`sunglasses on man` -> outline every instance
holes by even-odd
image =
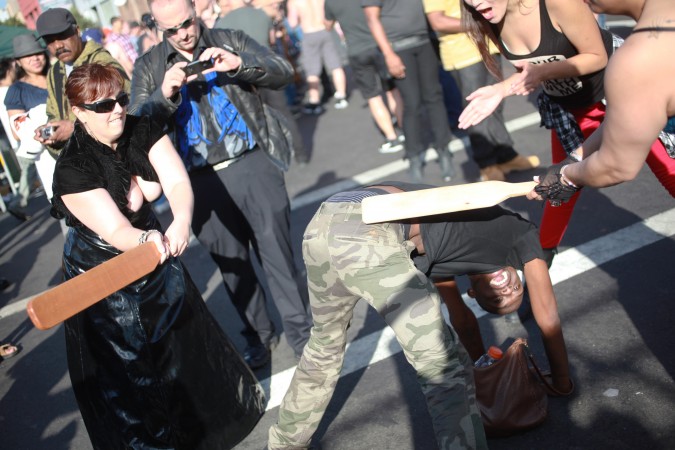
[[[115,99],[106,99],[102,100],[89,104],[83,104],[77,105],[83,108],[96,113],[108,113],[114,110],[115,107],[118,102],[121,107],[126,107],[130,102],[128,94],[122,91]]]
[[[182,29],[186,29],[193,25],[196,17],[194,14],[187,19],[178,26],[164,29],[159,27],[157,27],[158,30],[164,33],[167,37],[171,37],[175,35]]]

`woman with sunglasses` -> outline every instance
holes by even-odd
[[[123,89],[124,80],[116,67],[94,63],[75,68],[66,82],[66,94],[76,117],[74,132],[58,159],[54,176],[53,216],[66,219],[69,229],[64,247],[63,264],[65,278],[69,279],[106,261],[146,241],[154,242],[161,255],[161,262],[153,272],[101,301],[66,321],[65,326],[69,372],[77,401],[94,448],[157,448],[198,449],[231,448],[247,435],[262,414],[263,393],[256,380],[207,309],[196,288],[178,258],[187,249],[193,205],[193,192],[183,164],[163,130],[149,118],[127,115],[128,95]],[[150,205],[163,191],[171,205],[173,220],[163,234]]]

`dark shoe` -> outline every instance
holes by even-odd
[[[17,219],[23,222],[27,221],[30,218],[23,212],[15,209],[9,208],[6,210],[13,216]]]
[[[310,115],[319,115],[323,113],[324,109],[322,105],[320,104],[315,104],[309,103],[304,105],[302,110],[303,114]]]
[[[453,156],[451,152],[447,149],[438,152],[438,159],[441,169],[442,177],[445,182],[450,182],[456,174],[453,161]]]
[[[251,346],[247,346],[243,353],[243,357],[248,366],[252,369],[257,369],[263,367],[269,363],[270,359],[270,350],[266,346],[261,343]]]
[[[415,156],[409,159],[409,175],[412,181],[416,183],[421,183],[423,180],[423,161],[419,156]]]

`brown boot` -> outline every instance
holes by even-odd
[[[506,163],[498,164],[499,169],[506,175],[512,171],[519,171],[532,169],[537,167],[540,165],[540,161],[538,157],[534,155],[526,157],[519,155],[514,158]]]
[[[488,181],[492,180],[501,181],[505,181],[505,178],[504,174],[496,164],[495,165],[491,165],[484,168],[480,170],[480,181]]]

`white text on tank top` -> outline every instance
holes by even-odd
[[[560,79],[546,80],[542,82],[543,89],[546,94],[559,97],[571,95],[581,90],[582,88],[582,81],[576,77],[570,77]],[[564,55],[548,55],[544,56],[540,56],[520,59],[517,61],[525,61],[535,65],[561,61],[565,61],[566,59]]]

